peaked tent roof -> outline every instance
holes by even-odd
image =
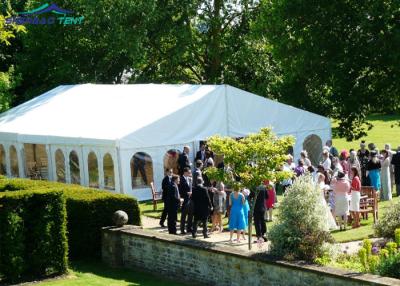
[[[83,84],[82,85],[60,86],[47,92],[0,115],[0,132],[15,136],[22,142],[61,144],[65,143],[96,144],[100,142],[119,146],[123,148],[138,148],[186,143],[204,139],[209,136],[216,134],[238,137],[257,131],[262,127],[271,126],[277,134],[293,134],[297,132],[330,129],[330,119],[261,97],[251,93],[226,85],[187,85],[151,84],[113,85]]]

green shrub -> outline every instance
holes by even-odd
[[[97,258],[101,256],[101,227],[112,225],[112,216],[115,211],[122,210],[128,214],[129,219],[128,224],[140,225],[140,210],[136,199],[122,194],[114,194],[110,192],[97,189],[88,188],[77,185],[72,185],[46,181],[37,181],[25,179],[10,179],[3,177],[0,180],[0,191],[29,190],[40,188],[62,191],[66,198],[67,220],[67,232],[69,244],[69,257],[73,259],[78,258]]]
[[[390,256],[385,259],[381,261],[377,268],[377,271],[380,275],[385,276],[396,278],[400,278],[400,253],[395,254],[397,255]]]
[[[396,245],[400,245],[400,228],[397,228],[395,231],[395,242],[398,244]]]
[[[393,239],[394,238],[396,229],[400,228],[400,202],[391,205],[384,214],[380,218],[375,226],[375,232],[378,237],[392,238]]]
[[[66,272],[67,268],[67,259],[68,247],[66,235],[66,218],[65,199],[61,191],[39,190],[7,192],[0,194],[0,270],[6,279],[13,281],[26,277],[38,277],[53,274],[58,274]]]
[[[325,211],[321,202],[321,196],[320,191],[316,189],[310,176],[303,176],[296,179],[293,185],[288,189],[280,207],[278,223],[273,226],[269,234],[271,245],[271,251],[274,255],[288,259],[302,259],[310,261],[314,260],[318,257],[323,257],[326,243],[333,241],[327,226],[326,221]]]

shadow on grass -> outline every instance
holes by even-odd
[[[82,274],[92,274],[100,277],[105,278],[128,282],[127,286],[128,285],[142,285],[146,286],[161,285],[167,286],[178,285],[188,285],[183,283],[171,280],[172,279],[160,276],[154,273],[145,272],[140,270],[135,270],[120,268],[112,268],[103,263],[98,261],[89,260],[71,261],[71,268],[75,273],[78,277]]]

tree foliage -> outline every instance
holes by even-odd
[[[217,154],[223,154],[224,158],[225,169],[213,167],[207,168],[206,174],[212,179],[223,182],[236,190],[247,188],[254,192],[256,198],[258,194],[258,186],[262,185],[265,180],[274,181],[280,181],[294,176],[291,172],[283,171],[281,169],[288,157],[287,149],[294,144],[294,139],[290,136],[278,137],[272,132],[271,128],[262,128],[259,133],[252,134],[239,140],[228,137],[213,136],[207,140],[207,145]],[[249,248],[251,248],[252,214],[249,216]],[[255,198],[250,205],[250,214],[254,212]]]
[[[400,56],[397,51],[400,44],[400,2],[394,0],[376,1],[353,1],[349,0],[331,1],[289,0],[264,0],[262,6],[262,16],[258,24],[268,37],[273,46],[272,52],[276,60],[280,62],[284,77],[281,89],[282,100],[311,111],[322,112],[326,115],[339,120],[339,135],[351,140],[365,135],[365,118],[370,112],[400,110]]]

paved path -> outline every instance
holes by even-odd
[[[214,232],[209,234],[210,238],[204,239],[201,232],[202,228],[199,227],[198,232],[196,239],[197,240],[212,242],[218,245],[229,246],[236,248],[234,249],[239,249],[248,251],[248,237],[246,234],[246,240],[241,240],[238,244],[235,240],[232,244],[229,240],[230,236],[229,231],[225,231],[221,233]],[[164,233],[168,233],[168,228],[162,228],[159,224],[159,219],[149,218],[151,217],[142,216],[142,223],[144,228],[158,232]],[[268,251],[269,242],[264,243],[253,243],[251,252],[264,252]],[[193,239],[190,233],[182,236]],[[179,234],[179,221],[177,228]],[[234,234],[233,238],[236,239],[236,234]],[[255,237],[253,240],[256,241]]]
[[[234,242],[233,243],[229,242],[230,236],[228,230],[221,233],[214,232],[210,234],[210,238],[204,239],[201,233],[201,228],[199,228],[198,234],[196,240],[202,240],[207,241],[226,246],[230,246],[239,249],[248,251],[248,238],[246,234],[246,241],[241,241],[240,243]],[[152,230],[157,232],[168,233],[167,228],[160,227],[159,223],[159,219],[157,219],[145,216],[142,216],[142,223],[144,228]],[[362,245],[362,241],[353,241],[345,243],[338,243],[341,253],[354,254],[358,252]],[[261,243],[253,243],[251,252],[268,252],[270,246],[270,242],[265,242]],[[186,234],[185,237],[192,239],[191,234]],[[370,241],[374,242],[378,240],[378,238],[374,238]],[[177,228],[179,233],[179,221]],[[233,238],[236,238],[236,234],[234,234]],[[253,238],[253,242],[257,239]]]

